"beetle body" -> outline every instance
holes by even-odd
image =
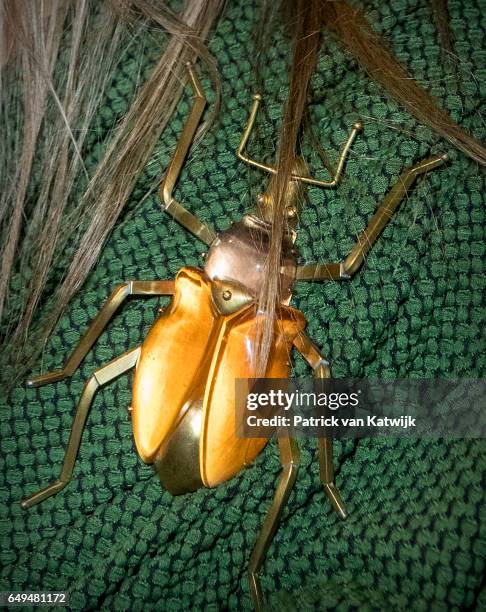
[[[134,438],[138,453],[145,462],[154,463],[163,486],[174,494],[187,492],[203,486],[212,487],[234,476],[260,452],[267,439],[243,439],[236,436],[235,379],[251,379],[257,327],[259,316],[255,299],[261,280],[267,233],[266,225],[252,216],[247,216],[216,239],[209,252],[204,271],[193,268],[184,268],[177,274],[174,296],[142,344],[134,378],[132,411]],[[305,326],[304,316],[298,310],[282,304],[275,322],[275,333],[266,373],[268,378],[286,378],[289,374],[289,356],[294,339]],[[290,297],[295,261],[293,248],[289,240],[281,274]]]

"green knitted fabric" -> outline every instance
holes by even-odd
[[[55,479],[59,473],[74,409],[85,381],[96,368],[142,341],[164,300],[145,299],[126,302],[72,379],[35,390],[15,388],[2,409],[0,486],[2,505],[1,590],[68,590],[74,610],[251,610],[246,574],[249,556],[273,495],[280,468],[274,439],[252,466],[220,487],[173,498],[135,454],[129,414],[131,376],[123,376],[98,392],[89,417],[72,483],[56,496],[25,512],[18,500]],[[482,440],[365,439],[335,443],[336,480],[350,512],[344,523],[332,511],[319,482],[314,439],[301,442],[302,468],[261,574],[268,605],[274,610],[433,610],[486,609],[484,574],[486,553],[485,444]],[[335,377],[433,378],[485,377],[485,290],[486,208],[483,177],[474,162],[451,150],[451,163],[431,173],[415,186],[373,249],[361,272],[350,283],[299,283],[292,303],[306,315],[309,335],[331,360]],[[332,191],[312,190],[301,216],[298,243],[302,261],[338,261],[350,250],[354,239],[403,169],[430,154],[449,150],[449,146],[390,101],[330,37],[326,38],[314,83],[310,112],[314,129],[333,162],[353,122],[361,118],[366,129],[356,142],[340,188]],[[166,166],[190,107],[189,92],[182,100],[132,198],[127,213],[115,229],[87,283],[72,302],[47,345],[35,373],[57,369],[116,284],[129,279],[172,279],[182,265],[201,266],[205,247],[162,212],[156,194],[140,202],[150,180]],[[255,83],[250,61],[258,10],[246,0],[230,0],[209,42],[221,70],[224,105],[218,121],[185,163],[175,197],[219,231],[246,212],[267,177],[239,162],[233,153],[248,115]],[[486,137],[482,113],[486,86],[486,3],[481,0],[448,0],[457,63],[456,72],[445,70],[429,5],[425,0],[368,0],[362,3],[375,28],[388,37],[395,53],[466,129],[480,139]],[[257,136],[249,143],[253,157],[272,160],[287,84],[288,47],[277,31],[264,72],[264,102]],[[124,110],[137,75],[128,62],[116,75],[98,124],[108,126]],[[327,176],[306,140],[302,146],[314,175]],[[295,375],[309,374],[304,362],[296,356]],[[97,159],[98,144],[93,141],[91,159]]]

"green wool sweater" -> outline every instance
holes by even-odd
[[[86,380],[95,369],[141,342],[166,299],[128,300],[71,379],[34,390],[18,386],[2,401],[0,490],[2,503],[1,590],[68,590],[73,610],[251,610],[246,573],[249,556],[271,501],[281,467],[274,438],[251,467],[217,488],[174,497],[162,489],[151,467],[144,465],[135,452],[129,415],[131,375],[124,375],[98,392],[90,412],[72,482],[62,492],[28,511],[21,510],[19,500],[58,477],[76,403]],[[350,282],[297,283],[292,304],[306,314],[308,335],[331,361],[334,377],[415,378],[480,378],[486,376],[485,325],[485,288],[486,210],[484,176],[475,164],[408,115],[362,72],[353,59],[327,34],[312,85],[310,116],[314,131],[333,164],[352,124],[359,118],[366,128],[356,141],[340,187],[334,190],[311,189],[301,214],[297,243],[301,262],[338,261],[349,251],[356,237],[403,169],[433,153],[450,152],[451,162],[418,181],[370,253],[360,273]],[[268,607],[277,610],[434,610],[486,609],[484,574],[486,552],[485,445],[483,440],[369,438],[335,442],[336,481],[350,513],[343,523],[332,510],[319,481],[315,439],[300,440],[302,467],[261,574]],[[171,279],[183,265],[201,266],[205,247],[162,211],[156,193],[141,201],[150,181],[167,166],[192,100],[186,91],[128,205],[82,290],[75,296],[45,348],[35,374],[59,368],[115,285],[129,279]],[[191,151],[174,196],[215,230],[223,230],[246,213],[269,177],[240,163],[234,153],[248,115],[256,80],[250,63],[259,8],[247,0],[230,0],[208,43],[222,73],[223,109],[204,140]],[[486,87],[486,3],[482,0],[448,1],[457,64],[445,68],[429,3],[424,0],[367,0],[362,4],[374,28],[386,36],[395,54],[465,129],[484,140],[486,129],[481,115]],[[288,43],[277,30],[263,69],[263,104],[256,136],[249,145],[254,158],[272,161],[287,88]],[[114,77],[97,122],[106,131],[125,111],[138,74],[129,52]],[[313,175],[328,176],[306,138],[302,146]],[[294,356],[294,375],[309,376],[309,369],[300,357]],[[96,161],[100,145],[94,138],[87,158]],[[147,67],[161,50],[147,50]],[[208,80],[203,77],[209,100],[215,99]]]

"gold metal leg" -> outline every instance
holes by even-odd
[[[333,440],[329,438],[319,438],[319,455],[320,477],[326,493],[333,507],[342,519],[346,518],[347,514],[346,509],[339,492],[334,483]],[[318,379],[331,378],[329,362],[322,357],[317,348],[305,334],[301,333],[294,340],[294,345],[313,369],[314,377]]]
[[[174,281],[164,281],[129,281],[116,287],[71,354],[62,369],[32,378],[25,383],[29,387],[37,387],[62,380],[72,375],[76,370],[86,355],[98,338],[122,302],[130,295],[143,296],[151,296],[174,295]]]
[[[341,176],[345,161],[347,155],[357,134],[362,130],[362,124],[357,121],[353,126],[340,154],[334,176],[330,181],[323,181],[307,176],[292,174],[292,180],[298,180],[307,184],[323,187],[333,187],[337,185]],[[253,104],[247,124],[243,132],[239,146],[236,152],[238,158],[248,164],[276,175],[277,170],[275,166],[264,164],[249,157],[244,153],[249,137],[254,125],[256,117],[262,98],[261,94],[258,93],[253,95]]]
[[[140,352],[140,346],[117,358],[95,372],[86,383],[77,408],[65,454],[63,465],[59,479],[47,487],[25,498],[21,502],[22,508],[27,509],[53,495],[57,493],[67,485],[71,478],[87,416],[96,390],[102,385],[112,380],[133,367],[136,363]]]
[[[194,94],[194,100],[191,112],[184,127],[168,168],[166,176],[160,187],[160,195],[165,211],[172,215],[175,220],[191,233],[208,245],[214,241],[216,234],[207,226],[172,197],[172,193],[179,176],[181,169],[198,126],[206,104],[206,100],[199,80],[190,63],[187,64],[189,78]]]
[[[322,280],[345,280],[351,278],[359,269],[372,246],[390,220],[393,214],[418,176],[436,168],[442,165],[447,159],[447,155],[430,157],[402,173],[397,182],[392,188],[362,233],[358,237],[356,244],[350,253],[341,263],[308,264],[298,267],[296,276],[297,280],[317,281]]]
[[[272,504],[269,510],[250,558],[249,571],[250,592],[256,611],[263,610],[263,595],[258,575],[263,564],[266,554],[278,527],[281,515],[295,482],[300,461],[300,455],[297,443],[291,436],[279,438],[279,447],[281,462],[283,467]]]
[[[333,442],[331,438],[319,438],[319,456],[320,478],[326,493],[333,507],[342,519],[347,518],[347,511],[337,488],[334,483]]]

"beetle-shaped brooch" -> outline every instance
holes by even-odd
[[[201,86],[193,68],[188,65],[189,79],[195,95],[193,105],[161,187],[161,197],[165,208],[179,223],[209,246],[203,270],[187,267],[181,269],[174,280],[132,281],[120,285],[115,289],[66,362],[63,369],[33,378],[26,385],[34,387],[61,380],[72,375],[122,302],[130,295],[172,296],[171,301],[154,324],[143,343],[95,371],[86,383],[76,411],[60,477],[54,483],[22,500],[22,508],[29,508],[63,489],[70,480],[89,409],[97,388],[135,367],[131,415],[135,445],[142,461],[154,465],[163,487],[175,495],[217,485],[233,477],[262,451],[267,439],[244,439],[236,436],[235,379],[250,378],[252,351],[256,330],[257,300],[261,287],[263,270],[270,240],[273,195],[271,181],[268,191],[259,197],[259,214],[248,214],[218,236],[172,197],[173,190],[206,104]],[[441,165],[447,156],[433,156],[404,171],[357,240],[350,254],[340,263],[298,265],[294,242],[298,205],[306,184],[333,188],[339,181],[347,154],[362,125],[356,122],[343,148],[332,181],[322,181],[309,177],[304,160],[296,157],[292,178],[284,195],[289,230],[283,238],[281,275],[282,301],[277,311],[272,348],[267,363],[266,378],[287,378],[289,374],[289,353],[294,346],[310,365],[316,378],[330,378],[329,364],[304,332],[306,322],[303,314],[289,305],[295,281],[349,280],[358,270],[368,252],[417,176]],[[274,498],[249,561],[250,590],[255,607],[260,610],[263,600],[258,575],[296,478],[299,465],[299,450],[295,439],[288,435],[278,439],[282,470]],[[330,502],[343,519],[346,511],[334,482],[333,447],[331,438],[319,438],[320,478]],[[244,153],[262,96],[254,95],[252,109],[237,152],[238,157],[246,163],[275,174],[275,168],[253,160]]]

